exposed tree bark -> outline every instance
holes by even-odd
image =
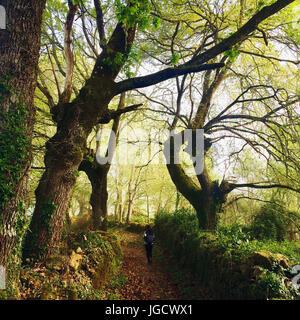
[[[107,202],[108,198],[107,187],[107,175],[109,171],[109,164],[105,165],[99,165],[96,160],[93,163],[88,160],[83,160],[80,165],[79,170],[84,171],[87,175],[91,183],[92,191],[90,199],[90,203],[92,207],[92,213],[93,229],[107,231]]]
[[[57,124],[57,132],[46,144],[46,153],[44,158],[46,169],[36,190],[36,205],[30,225],[29,231],[26,236],[23,251],[23,259],[34,257],[45,258],[54,252],[59,242],[68,201],[76,179],[76,173],[86,151],[86,141],[93,128],[108,113],[108,105],[114,95],[112,91],[114,80],[122,66],[109,66],[104,62],[108,59],[113,61],[116,54],[121,53],[125,54],[129,50],[134,38],[135,28],[131,28],[125,32],[121,23],[119,23],[112,35],[106,49],[102,52],[97,61],[91,77],[75,99],[69,103],[58,104],[51,111]]]
[[[65,103],[69,102],[72,94],[72,86],[73,72],[74,66],[73,53],[71,47],[71,35],[74,19],[79,6],[78,4],[74,5],[71,0],[68,0],[69,11],[67,17],[65,25],[64,38],[64,50],[66,58],[66,72],[64,90],[60,96],[59,99],[59,103]]]
[[[216,181],[211,181],[207,174],[207,169],[204,167],[204,173],[198,176],[198,180],[202,180],[202,187],[198,186],[193,180],[193,179],[186,175],[181,165],[174,163],[174,155],[176,151],[174,150],[172,140],[171,143],[171,156],[170,163],[166,165],[171,178],[177,189],[190,203],[194,208],[197,214],[200,229],[214,230],[217,223],[217,214],[226,200],[227,190],[225,190],[223,184],[219,185]]]
[[[1,156],[0,183],[0,265],[6,265],[12,249],[15,245],[21,231],[16,228],[16,224],[21,222],[24,217],[27,203],[28,190],[27,181],[31,163],[31,146],[33,126],[35,117],[34,94],[36,86],[37,70],[39,55],[41,32],[42,15],[46,0],[30,0],[26,1],[20,0],[8,1],[0,0],[0,4],[6,9],[7,30],[0,30],[0,102],[1,107],[0,126],[0,152]]]
[[[171,137],[165,144],[166,147],[170,148],[170,162],[167,166],[168,171],[178,191],[189,201],[196,211],[200,229],[206,229],[213,230],[217,223],[217,214],[225,200],[225,194],[222,193],[218,183],[211,180],[204,160],[204,166],[201,174],[196,175],[199,185],[196,184],[191,177],[187,176],[181,165],[175,163],[175,159],[179,157],[179,145],[176,150],[174,147],[174,139]],[[211,101],[214,93],[225,77],[227,71],[231,64],[231,62],[227,62],[226,67],[216,74],[213,80],[211,82],[211,70],[206,71],[202,88],[203,94],[195,116],[192,122],[192,129],[201,129],[204,125],[207,114],[211,105]],[[208,143],[205,143],[205,153],[209,150],[210,146]],[[183,144],[183,141],[184,132],[179,133],[179,135]],[[226,62],[224,58],[222,62]]]

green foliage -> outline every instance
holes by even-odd
[[[86,1],[82,0],[72,0],[72,3],[75,5],[79,4],[80,5],[81,5]]]
[[[110,281],[110,288],[114,290],[116,289],[120,289],[121,288],[128,283],[128,280],[125,275],[121,273],[122,274],[119,274],[114,278]]]
[[[239,56],[240,52],[237,48],[238,47],[234,46],[232,48],[224,52],[224,55],[228,57],[231,62],[234,62],[237,58]]]
[[[272,203],[270,203],[261,207],[254,215],[254,219],[250,226],[249,230],[253,238],[260,240],[270,239],[276,241],[283,241],[287,236],[287,232],[290,225],[290,219],[287,217],[291,214],[283,208]]]
[[[173,53],[171,58],[171,62],[175,67],[178,63],[180,58],[180,55],[176,53]]]
[[[117,70],[123,65],[126,60],[126,56],[123,54],[119,52],[117,52],[114,58],[115,59],[108,58],[104,58],[103,61],[104,64],[109,67],[113,70]]]
[[[73,173],[73,174],[75,177],[79,177],[80,176],[80,172],[78,170],[74,170]]]
[[[146,223],[142,223],[130,222],[130,223],[126,225],[126,230],[130,232],[137,233],[142,233],[144,231],[147,224]]]
[[[26,210],[25,203],[22,199],[18,204],[16,214],[17,214],[17,218],[14,226],[16,231],[16,244],[14,248],[14,252],[16,256],[16,257],[21,259],[22,245],[23,238],[26,232],[28,226],[30,222],[30,217],[26,215]]]
[[[286,33],[288,36],[290,38],[294,41],[297,46],[299,46],[300,44],[300,21],[295,19],[297,21],[292,21],[292,23],[286,23],[283,28]],[[289,11],[287,12],[287,16],[291,17],[295,16],[299,16],[300,12],[300,8],[299,4],[297,7],[296,2],[293,7],[293,5],[289,7]]]
[[[123,22],[125,24],[129,27],[133,27],[136,23],[139,29],[144,29],[148,26],[151,21],[150,12],[150,0],[115,0],[115,4],[117,12],[117,18],[119,22]]]
[[[28,112],[20,99],[10,106],[8,110],[5,110],[1,105],[1,100],[5,98],[6,95],[14,93],[9,87],[7,83],[8,78],[4,80],[0,81],[0,105],[1,109],[0,120],[1,125],[0,142],[1,147],[0,152],[0,197],[1,201],[0,206],[0,222],[1,220],[1,213],[7,203],[15,193],[16,184],[21,177],[22,173],[28,159],[29,151],[29,146],[26,133],[26,127],[25,123]],[[23,204],[19,204],[20,207]]]
[[[114,287],[119,287],[126,283],[126,278],[122,275],[114,277],[119,268],[122,258],[122,252],[117,237],[110,233],[90,232],[70,233],[65,235],[61,244],[60,252],[47,258],[44,269],[33,267],[24,269],[20,278],[22,286],[21,291],[26,294],[26,299],[53,300],[100,300],[103,296],[103,288],[112,277]],[[70,263],[72,255],[80,248],[81,250],[76,254],[81,257],[79,266],[75,269]],[[69,280],[66,282],[66,273]]]
[[[113,292],[109,292],[108,295],[109,300],[119,300],[119,296],[120,298],[119,294],[117,294]]]
[[[131,218],[131,222],[139,223],[140,224],[144,224],[144,225],[148,223],[148,215],[142,212],[140,212],[137,214],[132,216]],[[150,219],[150,222],[154,221],[153,220],[152,216]]]
[[[160,18],[156,17],[154,17],[152,22],[155,28],[158,29],[159,29],[159,28],[161,24],[161,22]]]
[[[67,235],[66,236],[66,241],[67,241],[70,248],[76,249],[79,247],[83,249],[100,248],[109,248],[109,244],[106,239],[108,236],[111,241],[117,241],[117,237],[113,234],[109,234],[104,232],[102,236],[101,232],[88,231],[85,231],[83,232],[75,233],[71,233]]]
[[[257,4],[257,7],[259,11],[265,4],[265,0],[259,0]]]
[[[187,271],[192,273],[197,281],[216,298],[221,299],[250,299],[293,298],[298,294],[282,283],[285,278],[282,267],[275,263],[271,269],[263,271],[257,278],[252,274],[254,265],[250,265],[250,259],[254,253],[263,249],[268,250],[272,253],[277,253],[286,254],[293,261],[299,261],[300,255],[299,247],[296,243],[286,242],[281,245],[277,242],[269,242],[268,244],[254,240],[250,240],[251,236],[246,227],[239,224],[235,224],[231,226],[219,226],[215,234],[198,230],[196,214],[188,210],[184,209],[171,214],[163,212],[157,215],[155,221],[155,230],[158,240],[162,246],[172,253],[172,257],[176,259],[176,263]]]
[[[128,77],[126,78],[130,78],[134,76],[135,76],[135,72],[131,70],[134,68],[135,68],[141,64],[141,53],[139,49],[135,46],[133,46],[127,56],[127,58],[123,68],[126,76]]]
[[[265,272],[258,280],[255,286],[251,286],[251,289],[250,289],[257,298],[258,299],[268,299],[268,297],[279,298],[285,295],[289,294],[286,287],[284,285],[282,279],[282,275],[272,272],[268,270],[265,270]]]
[[[239,251],[248,254],[255,251],[266,250],[273,253],[278,253],[278,252],[288,257],[292,263],[299,263],[300,257],[300,243],[290,241],[286,240],[279,242],[271,240],[267,240],[259,241],[254,239],[246,243],[248,244],[242,243],[240,246]]]
[[[11,197],[15,191],[15,182],[19,180],[23,166],[28,157],[27,140],[24,125],[24,117],[26,113],[24,109],[12,107],[8,112],[2,112],[1,117],[6,118],[4,125],[4,131],[1,132],[0,137],[1,150],[0,151],[0,197],[2,200],[1,205],[3,210],[4,205]]]
[[[57,206],[52,200],[53,199],[49,198],[48,201],[43,202],[42,204],[41,217],[41,221],[43,221],[43,224],[48,226],[49,225],[54,212],[56,210]]]
[[[92,163],[94,162],[94,158],[92,156],[88,155],[86,157],[89,162]]]
[[[245,231],[245,226],[244,226],[240,224],[236,223],[228,226],[226,226],[219,225],[216,231],[218,244],[223,248],[226,248],[227,251],[230,247],[230,249],[239,248],[243,243],[247,243],[250,239],[250,235],[246,232]]]

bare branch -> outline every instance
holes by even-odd
[[[66,58],[66,72],[65,83],[63,92],[60,96],[59,101],[59,103],[65,103],[69,102],[70,99],[72,94],[72,84],[74,65],[73,53],[71,47],[71,35],[74,19],[79,6],[78,4],[74,5],[71,0],[68,0],[69,12],[68,12],[65,24],[64,37],[64,50]]]
[[[106,115],[104,115],[98,123],[101,124],[105,124],[110,122],[111,120],[116,119],[121,115],[136,110],[144,104],[135,104],[133,105],[132,105],[122,109],[112,110],[108,110]]]
[[[94,0],[94,4],[96,11],[97,19],[97,26],[99,34],[100,40],[100,47],[103,48],[105,47],[106,39],[104,25],[103,17],[103,13],[101,5],[99,0]]]
[[[228,50],[238,43],[240,43],[248,38],[251,33],[255,31],[260,23],[271,16],[278,12],[285,7],[296,0],[279,0],[274,3],[268,6],[263,7],[259,12],[255,14],[252,18],[233,34],[212,48],[197,56],[188,63],[192,64],[197,63],[202,64],[207,62],[218,55]]]
[[[115,93],[117,94],[134,89],[142,88],[150,86],[172,78],[190,73],[203,71],[207,70],[220,68],[224,66],[224,63],[211,63],[213,64],[201,65],[185,65],[175,68],[168,68],[149,75],[124,80],[115,84]]]
[[[82,10],[81,15],[82,24],[83,30],[84,35],[87,42],[91,49],[95,55],[96,57],[100,54],[97,51],[96,47],[95,47],[91,41],[90,37],[89,37],[85,21],[85,15],[84,10]]]
[[[52,109],[55,105],[53,98],[49,91],[47,87],[43,86],[37,81],[37,86],[42,93],[44,94],[48,101],[50,109]]]
[[[246,188],[244,187],[250,188],[261,189],[280,188],[287,189],[295,192],[300,193],[300,189],[296,189],[292,187],[286,185],[276,184],[267,184],[263,185],[259,183],[243,183],[239,184],[229,183],[230,188],[229,186],[230,191],[229,192],[237,188]]]
[[[299,65],[300,63],[300,59],[299,61],[295,61],[287,59],[283,59],[271,56],[268,56],[254,52],[250,52],[245,50],[238,50],[242,53],[256,56],[270,60],[275,60],[281,62],[286,62],[291,63],[297,65]]]
[[[57,89],[58,95],[59,96],[61,96],[61,92],[58,79],[56,73],[55,69],[51,56],[49,48],[47,44],[46,43],[46,47],[49,60],[51,65],[52,71],[55,81]]]

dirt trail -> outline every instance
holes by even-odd
[[[178,286],[176,284],[172,283],[170,275],[166,272],[162,261],[160,261],[155,254],[158,250],[154,247],[153,250],[153,260],[152,264],[147,264],[145,249],[143,245],[143,241],[140,235],[122,231],[118,235],[121,240],[121,244],[123,252],[123,262],[118,275],[124,275],[127,279],[127,283],[120,288],[112,289],[109,285],[105,290],[107,293],[105,299],[126,300],[178,300],[183,298],[180,295]],[[153,246],[159,246],[156,244]]]

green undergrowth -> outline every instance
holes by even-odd
[[[128,282],[128,280],[126,276],[123,274],[121,273],[117,275],[110,281],[110,288],[114,290],[119,289],[120,289],[125,286]]]
[[[163,272],[167,272],[171,277],[173,283],[176,284],[182,299],[187,300],[196,300],[203,299],[208,300],[210,298],[207,292],[204,292],[198,279],[195,278],[192,273],[185,269],[183,269],[181,265],[177,263],[177,260],[175,256],[169,255],[171,254],[160,245],[159,239],[153,247],[153,257],[159,261],[159,268],[161,268]]]
[[[124,223],[124,224],[113,221],[110,221],[108,222],[109,230],[122,230],[135,233],[141,233],[145,230],[148,223],[142,222],[136,222]],[[153,224],[149,224],[152,226],[153,226]]]
[[[285,240],[279,242],[268,240],[264,241],[253,239],[251,233],[246,231],[241,225],[225,226],[219,226],[215,233],[199,230],[197,218],[193,212],[184,209],[171,214],[161,212],[156,216],[155,225],[156,237],[167,252],[171,253],[172,257],[180,267],[193,275],[195,282],[200,283],[203,290],[216,299],[296,299],[300,294],[291,286],[291,267],[295,264],[299,264],[300,258],[300,244]]]
[[[110,232],[92,231],[87,231],[78,233],[69,233],[65,235],[61,243],[61,247],[59,252],[47,258],[43,264],[39,263],[33,264],[20,268],[19,272],[20,276],[20,285],[18,294],[15,292],[4,292],[6,296],[0,297],[2,299],[47,300],[101,300],[104,294],[104,288],[107,283],[116,276],[122,261],[122,253],[119,241],[115,234]],[[122,281],[122,279],[115,280],[116,284]]]

